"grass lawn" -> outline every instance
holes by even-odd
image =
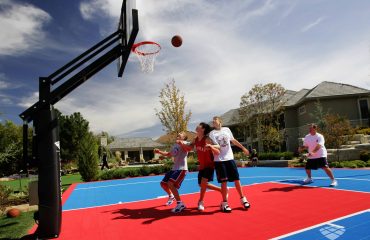
[[[7,239],[11,240],[14,239],[18,239],[23,236],[27,234],[28,230],[32,227],[34,223],[33,216],[34,212],[23,212],[19,217],[15,218],[8,218],[5,216],[0,216],[0,240]]]
[[[75,173],[77,174],[66,175],[61,177],[62,181],[62,188],[64,192],[72,183],[74,183],[83,182],[79,173]],[[12,181],[0,182],[1,185],[9,186],[14,191],[19,191],[20,189],[20,181],[18,180],[14,180]],[[28,178],[22,178],[21,180],[22,190],[25,191],[26,191],[28,187],[28,182],[31,180]]]

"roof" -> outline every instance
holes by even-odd
[[[123,149],[142,148],[151,148],[164,147],[164,145],[158,142],[157,142],[150,138],[142,137],[137,137],[133,138],[118,138],[108,145],[108,148],[113,149]]]
[[[309,91],[305,98],[315,98],[324,97],[348,95],[365,94],[369,94],[370,92],[369,90],[351,85],[347,84],[324,81]]]
[[[284,105],[285,106],[293,106],[295,105],[302,100],[305,96],[310,90],[308,89],[303,89],[297,92],[292,93],[294,94],[288,94],[287,99]]]
[[[233,125],[238,123],[238,120],[240,116],[239,113],[239,108],[235,109],[232,109],[225,113],[220,116],[223,122],[223,125],[228,126]]]
[[[164,135],[163,135],[156,140],[156,142],[163,144],[171,144],[175,142],[177,135],[176,133],[169,133]],[[193,141],[194,138],[195,140],[196,134],[195,132],[187,131],[188,141]]]

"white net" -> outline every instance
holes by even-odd
[[[141,67],[141,71],[146,73],[150,73],[154,71],[154,67],[155,59],[158,55],[161,48],[159,44],[152,42],[142,42],[135,45],[134,46],[133,51],[137,56],[140,62]]]

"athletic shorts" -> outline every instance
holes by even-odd
[[[169,181],[173,183],[176,188],[179,189],[186,175],[187,171],[185,170],[172,170],[168,172],[167,172],[162,180],[163,183],[168,183]]]
[[[238,180],[239,180],[239,175],[238,170],[236,164],[234,160],[227,160],[229,161],[225,161],[215,162],[215,166],[217,177],[217,179],[219,183],[228,181],[231,182]]]
[[[305,168],[307,169],[311,169],[316,170],[319,168],[329,167],[327,166],[329,166],[326,158],[324,157],[320,158],[312,159],[307,159],[306,166]]]
[[[198,184],[202,184],[201,183],[202,178],[204,178],[208,179],[208,182],[213,181],[214,175],[214,168],[205,168],[201,170],[199,170],[198,175]]]

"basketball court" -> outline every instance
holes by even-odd
[[[171,237],[178,239],[302,239],[370,239],[370,232],[368,227],[370,223],[370,170],[334,169],[339,185],[336,189],[327,187],[330,182],[323,171],[314,171],[315,182],[308,186],[302,186],[301,181],[305,175],[304,169],[288,168],[240,168],[240,172],[243,188],[252,205],[249,210],[244,210],[239,202],[238,196],[234,188],[230,189],[229,199],[230,205],[234,210],[230,213],[222,213],[219,209],[221,197],[218,192],[208,191],[205,198],[205,212],[197,211],[198,192],[197,179],[197,172],[188,173],[182,185],[180,192],[187,209],[180,213],[175,214],[170,211],[176,205],[168,206],[163,206],[167,199],[159,185],[163,176],[144,177],[76,184],[72,185],[63,195],[62,227],[60,239],[165,239]]]

